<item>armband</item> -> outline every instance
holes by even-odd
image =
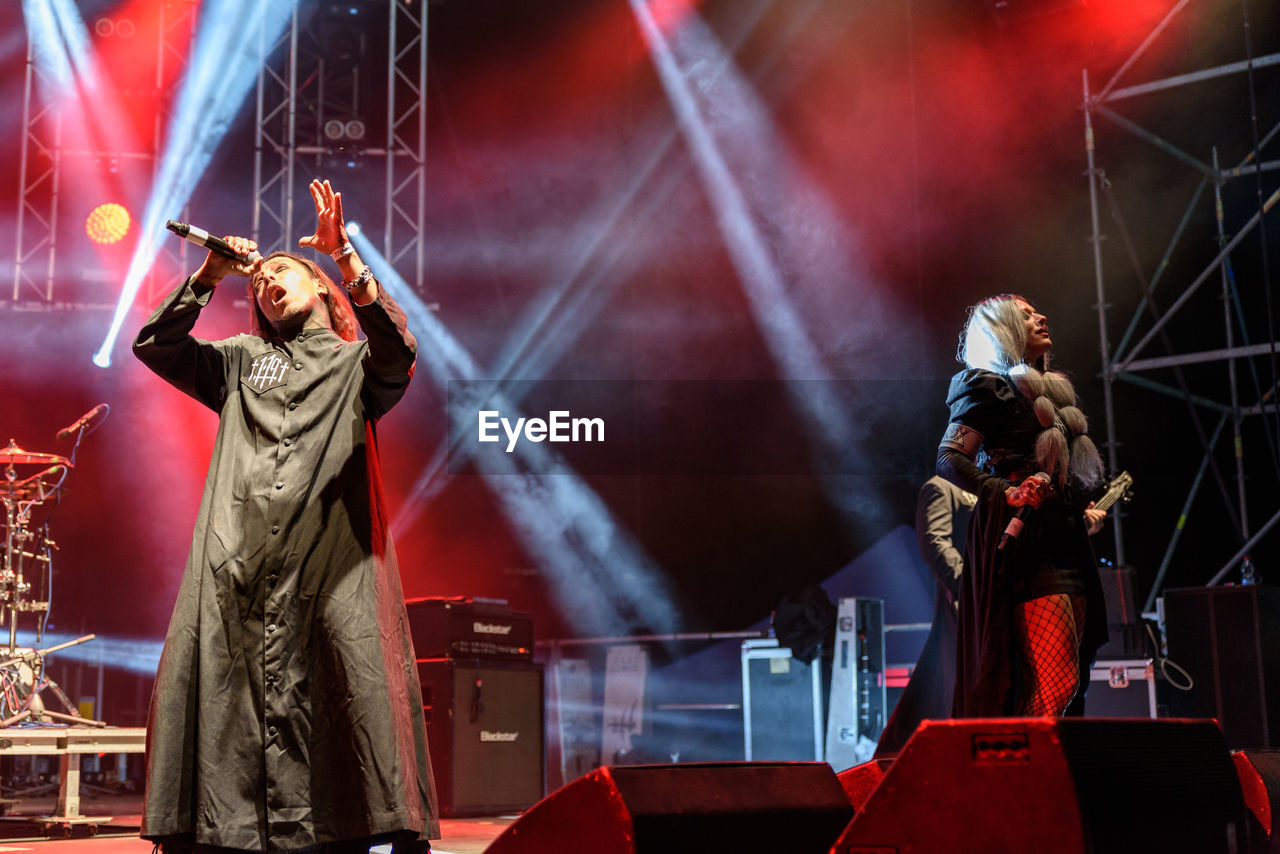
[[[975,458],[984,441],[984,437],[975,430],[957,422],[948,423],[947,428],[940,442],[940,448],[958,451],[971,459]]]

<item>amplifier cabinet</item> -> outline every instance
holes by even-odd
[[[1275,748],[1280,742],[1280,589],[1259,585],[1225,587],[1172,589],[1164,592],[1163,605],[1169,659],[1185,669],[1193,681],[1192,689],[1169,691],[1170,712],[1177,717],[1212,717],[1219,721],[1229,746],[1235,749]]]
[[[742,643],[741,655],[743,690],[744,754],[747,761],[772,760],[821,761],[823,757],[823,714],[822,659],[807,663],[793,657],[790,648],[779,647],[776,639],[748,639]]]
[[[449,817],[489,815],[521,811],[541,799],[544,793],[544,686],[542,665],[512,662],[464,661],[449,659],[418,660],[417,665],[421,683],[430,754],[442,814]]]
[[[462,659],[488,658],[531,661],[533,656],[534,632],[532,614],[512,611],[503,600],[428,597],[405,601],[410,630],[417,657],[423,659],[452,657]]]

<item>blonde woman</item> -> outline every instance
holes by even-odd
[[[1094,509],[1088,496],[1102,483],[1102,465],[1068,378],[1048,369],[1052,342],[1046,318],[1024,297],[1000,294],[973,306],[961,338],[960,359],[967,367],[953,377],[948,395],[950,422],[939,447],[937,474],[979,497],[967,540],[966,571],[961,578],[956,683],[953,711],[957,717],[1002,716],[1056,716],[1081,710],[1088,666],[1106,636],[1105,612],[1095,558],[1088,537],[1100,529],[1106,514]]]

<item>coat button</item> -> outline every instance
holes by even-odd
[[[273,525],[271,528],[271,533],[274,534],[278,534],[280,530],[280,529],[279,525]]]
[[[289,410],[296,410],[297,406],[297,402],[290,402],[288,406]]]
[[[283,489],[284,485],[284,481],[278,481],[275,485],[275,489],[279,490]]]

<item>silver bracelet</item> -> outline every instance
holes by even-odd
[[[337,261],[355,252],[354,246],[349,242],[344,242],[339,248],[330,253],[333,260]]]
[[[371,269],[366,265],[354,280],[347,281],[343,281],[342,286],[349,291],[355,288],[367,286],[373,277]]]

